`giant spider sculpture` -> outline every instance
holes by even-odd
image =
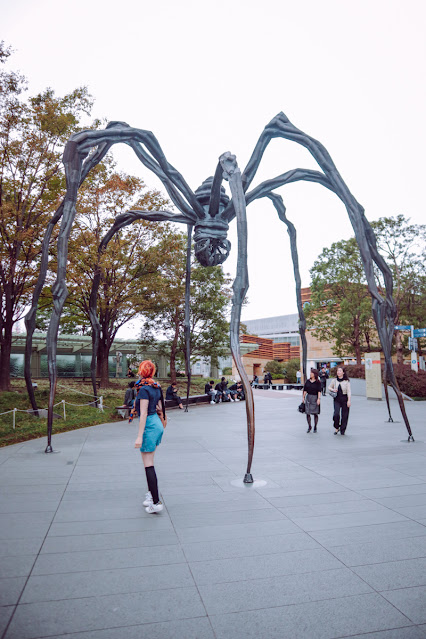
[[[305,334],[306,324],[301,299],[301,283],[299,270],[295,227],[287,218],[283,198],[273,190],[292,182],[304,180],[319,183],[336,194],[346,207],[359,248],[372,301],[372,310],[385,359],[384,381],[389,417],[392,422],[387,387],[388,380],[396,394],[408,434],[408,441],[414,441],[392,364],[391,349],[396,311],[392,296],[393,286],[391,271],[377,250],[375,235],[364,214],[364,210],[352,195],[323,145],[294,126],[283,113],[279,113],[264,129],[243,173],[238,168],[235,157],[228,152],[220,156],[214,176],[209,178],[193,193],[182,176],[167,160],[153,132],[133,128],[123,122],[110,122],[104,130],[86,130],[73,135],[65,147],[63,159],[67,184],[66,195],[49,224],[44,238],[40,274],[26,322],[27,333],[25,371],[28,392],[35,411],[37,407],[31,382],[30,361],[37,306],[47,273],[49,243],[54,226],[62,218],[58,241],[57,258],[58,262],[57,277],[52,290],[54,306],[47,334],[47,350],[50,387],[48,418],[48,440],[46,452],[52,452],[51,440],[54,400],[57,380],[56,353],[59,322],[67,295],[66,276],[68,240],[76,212],[75,207],[78,189],[91,169],[100,162],[113,145],[120,142],[128,144],[143,164],[160,179],[179,213],[167,211],[130,211],[117,217],[112,227],[101,241],[98,251],[102,251],[117,231],[139,219],[185,223],[188,227],[188,248],[186,294],[186,319],[185,323],[187,372],[189,373],[190,348],[189,343],[189,289],[190,273],[189,250],[194,229],[195,255],[203,266],[219,265],[225,261],[231,249],[227,236],[229,223],[237,217],[238,253],[237,272],[233,287],[233,298],[230,328],[231,350],[246,393],[248,445],[248,462],[244,482],[252,483],[251,467],[254,447],[255,424],[253,394],[242,363],[239,345],[239,329],[242,303],[248,289],[246,206],[256,199],[265,197],[271,200],[281,220],[286,224],[290,239],[295,280],[303,358],[303,372],[306,379],[307,348]],[[265,150],[271,139],[281,137],[295,142],[307,148],[322,170],[294,169],[264,182],[249,191]],[[96,302],[100,276],[98,271],[94,278],[90,305],[93,336],[92,379],[96,396],[95,372],[99,328],[96,312]],[[386,294],[381,296],[375,281],[373,263],[380,269],[384,278]],[[222,180],[229,181],[232,199],[226,195]]]

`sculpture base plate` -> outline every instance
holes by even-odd
[[[249,483],[244,482],[243,479],[235,479],[230,482],[231,485],[237,487],[242,487],[246,488],[255,489],[265,486],[267,484],[267,480],[254,480],[253,482]]]
[[[47,446],[45,450],[44,451],[45,454],[49,454],[58,453],[61,451],[57,450],[53,450],[52,446]]]
[[[407,439],[400,440],[402,444],[403,443],[423,443],[422,440],[418,440],[406,438]]]

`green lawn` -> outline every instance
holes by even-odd
[[[61,378],[58,382],[55,404],[65,400],[66,419],[63,418],[63,405],[56,406],[55,413],[62,417],[53,421],[53,434],[103,423],[107,423],[122,420],[114,408],[123,404],[125,393],[129,380],[125,379],[111,380],[111,386],[106,389],[100,389],[99,394],[103,396],[104,410],[88,405],[92,398],[81,393],[91,394],[92,390],[90,383]],[[15,429],[13,429],[13,414],[0,415],[0,447],[45,436],[47,429],[47,419],[33,416],[24,412],[16,412],[16,418]],[[12,384],[12,390],[8,392],[0,392],[0,414],[15,408],[24,411],[31,408],[23,379],[13,379]],[[37,380],[38,388],[35,392],[38,408],[47,408],[49,391],[49,380]],[[204,394],[205,379],[195,378],[191,384],[190,395]],[[178,380],[178,391],[183,398],[186,394],[186,380]],[[168,383],[163,381],[162,385],[165,392]]]

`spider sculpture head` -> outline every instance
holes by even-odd
[[[200,264],[204,266],[214,266],[223,263],[227,258],[231,248],[231,244],[227,237],[227,233],[229,226],[228,221],[221,216],[229,201],[229,198],[221,185],[220,189],[219,206],[216,213],[212,213],[211,200],[213,181],[213,177],[209,177],[203,183],[195,192],[195,196],[203,208],[205,213],[204,218],[198,220],[194,231],[195,253],[197,259]]]

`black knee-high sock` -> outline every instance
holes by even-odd
[[[314,415],[314,426],[316,429],[318,422],[318,415]]]
[[[154,466],[150,466],[145,468],[146,476],[147,480],[148,488],[151,493],[152,498],[154,504],[158,503],[159,501],[158,487],[157,478]]]
[[[306,415],[307,419],[307,422],[310,429],[311,427],[311,417],[310,415]]]

